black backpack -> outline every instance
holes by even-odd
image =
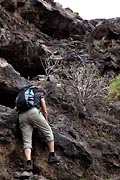
[[[33,108],[31,107],[35,107],[35,100],[34,96],[35,98],[34,93],[35,95],[34,90],[35,87],[31,85],[23,88],[22,88],[17,97],[15,102],[19,112],[23,112],[28,111],[26,110]]]

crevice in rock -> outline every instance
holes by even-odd
[[[45,75],[45,71],[43,67],[39,61],[40,60],[35,59],[31,60],[27,59],[26,60],[24,59],[23,61],[22,57],[20,60],[20,55],[16,56],[18,57],[13,57],[12,53],[10,53],[6,55],[6,53],[4,52],[1,57],[7,60],[7,62],[13,66],[15,70],[19,72],[21,75],[21,76],[26,78],[26,79],[30,78],[30,79],[38,75]]]
[[[15,99],[17,95],[17,93],[9,90],[5,88],[0,88],[0,104],[3,105],[7,107],[14,108],[15,104]]]

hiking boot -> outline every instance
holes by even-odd
[[[13,175],[15,179],[20,179],[21,177],[21,172],[16,171],[15,173],[14,171],[14,175]]]
[[[30,160],[26,161],[26,162],[24,166],[24,170],[27,171],[32,171],[33,169],[33,162]]]
[[[30,176],[28,180],[38,180],[39,178],[40,177],[36,174],[31,176]]]
[[[32,176],[33,176],[33,173],[32,172],[24,171],[21,173],[21,177],[19,178],[23,179],[27,179]]]
[[[55,152],[54,155],[54,156],[49,155],[48,162],[51,163],[55,163],[59,162],[61,158],[59,157],[61,156],[57,156]]]

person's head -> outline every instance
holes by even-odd
[[[40,92],[44,94],[45,96],[45,91],[40,85],[36,85],[38,86],[35,86],[35,90],[38,92]]]

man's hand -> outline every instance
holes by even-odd
[[[48,113],[46,112],[42,114],[44,115],[44,116],[47,121],[48,121]]]
[[[14,108],[14,111],[18,111],[18,109],[16,105]]]
[[[12,5],[13,3],[14,8],[17,8],[17,0],[12,0]]]
[[[44,98],[41,98],[41,106],[43,114],[46,120],[48,120],[48,116],[47,109],[46,105],[45,100]]]

